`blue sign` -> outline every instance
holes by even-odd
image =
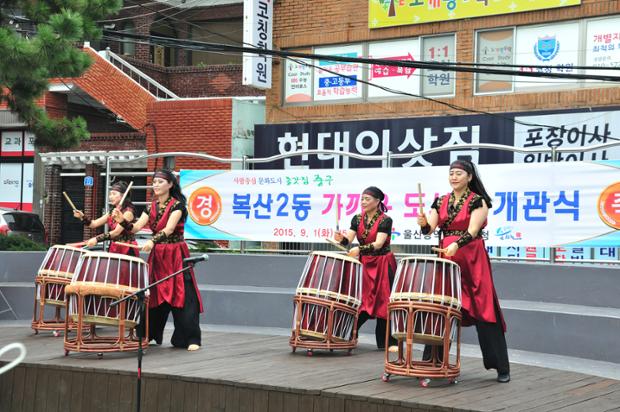
[[[84,186],[88,186],[92,187],[94,183],[94,180],[92,176],[85,176],[84,179]]]

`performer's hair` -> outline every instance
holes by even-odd
[[[121,197],[124,194],[127,189],[128,185],[127,182],[121,180],[113,183],[110,188],[110,190],[114,190],[120,193],[121,193]],[[125,209],[129,207],[134,209],[134,206],[131,200],[131,191],[130,191],[125,198],[122,205],[120,205],[121,209]]]
[[[187,202],[186,197],[182,193],[180,185],[177,178],[171,170],[167,169],[158,169],[153,173],[153,178],[162,178],[172,183],[172,187],[170,189],[170,196],[178,200],[184,207]]]
[[[473,192],[481,196],[485,201],[488,207],[491,208],[492,207],[491,198],[488,194],[480,178],[476,165],[472,162],[468,160],[464,159],[457,159],[450,164],[450,169],[457,168],[463,170],[472,176],[471,182],[468,182],[468,188]]]
[[[383,202],[385,198],[384,194],[378,187],[374,186],[370,186],[363,191],[363,194],[366,194],[371,196],[379,200],[378,209],[383,213],[387,212],[387,208]]]

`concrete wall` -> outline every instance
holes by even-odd
[[[620,363],[620,346],[615,344],[620,336],[620,301],[616,298],[620,273],[617,267],[555,265],[516,263],[494,263],[494,278],[508,326],[507,339],[509,348],[571,356]],[[199,288],[206,305],[201,322],[212,324],[289,328],[292,323],[292,297],[306,260],[304,256],[213,254],[208,262],[197,265],[196,272]],[[18,319],[31,320],[34,292],[33,279],[45,254],[37,252],[0,252],[0,320]],[[465,343],[477,343],[475,328],[465,328],[463,338]],[[362,327],[362,332],[372,333],[373,321]],[[13,311],[7,311],[7,301]]]

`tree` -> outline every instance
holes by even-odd
[[[37,145],[47,145],[58,148],[72,146],[89,137],[85,122],[82,118],[68,119],[50,119],[43,110],[34,103],[48,88],[48,79],[60,77],[77,77],[84,73],[91,63],[89,56],[75,46],[86,40],[97,40],[101,35],[101,31],[97,26],[97,22],[118,11],[121,6],[121,0],[0,0],[0,104],[4,101],[35,134]]]

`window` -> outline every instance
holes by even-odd
[[[514,60],[514,28],[484,31],[479,31],[476,36],[476,63],[489,64],[501,64],[512,65]],[[475,93],[480,94],[490,93],[509,92],[513,91],[512,75],[499,75],[478,73],[475,77]],[[514,70],[510,67],[505,70]]]

